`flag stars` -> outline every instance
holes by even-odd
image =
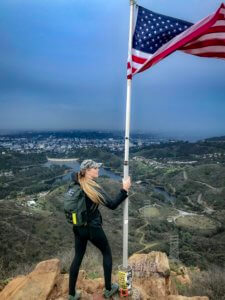
[[[133,48],[138,50],[147,52],[152,54],[165,44],[168,44],[175,37],[183,31],[190,27],[187,22],[172,18],[158,14],[156,14],[141,7],[139,7],[139,12],[136,29],[135,28]]]

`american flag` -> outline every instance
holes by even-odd
[[[144,71],[152,66],[176,50],[181,50],[187,53],[204,57],[212,57],[225,59],[225,5],[221,4],[220,8],[213,14],[194,24],[189,22],[156,13],[146,9],[140,6],[136,6],[135,28],[134,30],[132,44],[132,52],[128,58],[128,70],[127,75],[128,79],[131,79],[133,75]]]

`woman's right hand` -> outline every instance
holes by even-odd
[[[129,189],[131,185],[131,183],[130,177],[129,175],[125,181],[123,178],[123,189],[127,191],[127,193]]]

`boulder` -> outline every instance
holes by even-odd
[[[157,274],[161,277],[167,278],[170,274],[170,270],[168,258],[166,254],[161,252],[155,251],[153,251],[147,254],[136,254],[132,255],[129,259],[129,264],[132,268],[133,272],[133,276],[136,278],[148,278],[156,275]]]
[[[147,254],[136,254],[132,255],[129,259],[129,265],[131,266],[133,273],[133,284],[137,286],[142,292],[145,296],[144,297],[148,296],[157,299],[164,298],[171,293],[171,282],[169,277],[170,271],[169,262],[167,257],[165,253],[154,251]]]
[[[57,277],[60,272],[60,262],[57,258],[41,262],[37,265],[33,271],[26,276],[19,276],[12,280],[3,290],[0,294],[0,300],[23,300],[27,299],[32,300],[46,300],[50,294],[55,284]]]

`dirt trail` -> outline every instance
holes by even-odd
[[[201,192],[198,196],[197,201],[197,203],[201,205],[203,203],[202,198],[202,194]]]
[[[158,244],[159,243],[147,243],[147,245],[144,241],[145,234],[143,230],[148,224],[149,226],[149,223],[146,219],[146,223],[140,227],[136,229],[136,233],[141,233],[141,236],[139,242],[140,245],[144,247],[140,250],[134,253],[140,253],[145,250],[150,248]]]
[[[191,180],[191,181],[204,185],[213,190],[216,192],[220,193],[222,191],[223,187],[221,188],[217,188],[210,185],[201,181],[195,180]],[[183,171],[183,176],[185,181],[189,179],[186,170]]]
[[[206,183],[199,181],[193,181],[199,183],[208,187],[216,192],[220,192],[219,193],[222,191],[223,187],[221,188],[217,188],[210,185]]]
[[[188,180],[187,172],[184,170],[183,172],[183,176],[185,181]]]
[[[186,196],[187,199],[190,204],[194,206],[196,204],[194,204],[189,196]]]

